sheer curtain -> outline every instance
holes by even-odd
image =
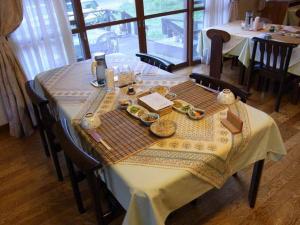
[[[225,24],[229,22],[230,12],[230,0],[206,0],[205,11],[204,23],[204,27],[208,27],[212,26]]]
[[[72,35],[70,29],[64,2],[61,0],[23,0],[23,11],[24,17],[21,26],[11,35],[9,40],[17,56],[23,67],[28,79],[32,79],[39,73],[54,68],[69,64],[75,61],[75,53],[72,41]]]

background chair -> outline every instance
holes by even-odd
[[[272,40],[267,40],[255,37],[253,38],[254,44],[251,62],[250,73],[247,84],[247,91],[249,91],[253,80],[255,75],[258,74],[260,78],[264,78],[263,88],[266,89],[268,82],[268,80],[278,81],[280,84],[277,95],[275,110],[279,112],[279,109],[284,87],[286,84],[288,76],[288,69],[293,49],[298,45],[274,41]],[[259,61],[256,61],[256,54],[260,51],[260,57]]]
[[[215,29],[211,29],[207,31],[207,35],[210,40],[211,38],[211,46],[210,61],[209,72],[209,76],[218,79],[220,79],[223,68],[223,43],[225,43],[229,41],[231,37],[230,38],[230,34],[224,31]]]
[[[60,124],[58,121],[55,125],[55,131],[58,137],[63,149],[69,173],[73,191],[79,212],[81,213],[85,212],[78,184],[81,179],[77,175],[74,168],[74,164],[83,173],[87,179],[88,183],[92,196],[96,213],[97,220],[99,225],[107,225],[115,218],[120,215],[122,208],[118,202],[113,196],[106,186],[106,185],[102,180],[100,174],[100,169],[102,168],[102,164],[96,159],[80,148],[75,145],[72,139],[68,129],[66,120],[62,120]]]
[[[272,0],[274,1],[267,1],[266,4],[265,8],[261,11],[261,17],[267,18],[271,20],[274,24],[283,24],[283,22],[285,18],[287,10],[289,6],[289,2],[287,1],[276,1]]]
[[[170,72],[172,72],[173,69],[175,65],[172,63],[166,60],[159,57],[148,54],[142,53],[138,53],[135,55],[141,59],[141,61],[142,61],[149,64],[157,67],[163,70]]]
[[[47,156],[51,155],[52,160],[54,164],[57,176],[59,181],[63,181],[63,176],[60,165],[58,157],[58,153],[61,149],[61,148],[52,130],[52,127],[55,122],[55,120],[51,114],[48,107],[48,100],[38,94],[35,90],[34,85],[34,81],[32,80],[26,82],[25,86],[27,93],[31,100],[33,105],[35,115],[37,122],[37,127],[38,127],[42,142],[44,148]],[[50,150],[50,155],[49,153]]]
[[[250,94],[247,92],[231,84],[224,81],[203,75],[195,73],[191,73],[190,78],[195,79],[197,83],[218,91],[222,91],[224,89],[230,89],[236,97],[240,97],[241,101],[245,103],[246,103],[247,100]]]

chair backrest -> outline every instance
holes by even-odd
[[[251,59],[252,64],[251,68],[253,69],[254,65],[258,65],[259,69],[266,70],[270,71],[274,73],[286,73],[288,70],[289,65],[293,49],[294,48],[298,46],[294,44],[293,44],[276,41],[263,39],[261,38],[253,37],[254,45],[252,55],[252,61]],[[260,54],[259,61],[255,61],[256,55],[256,54]]]
[[[157,67],[163,70],[170,72],[172,72],[173,69],[175,65],[172,63],[166,60],[159,57],[148,54],[142,53],[138,53],[135,55],[141,59],[141,61],[142,61],[149,64]]]
[[[278,1],[272,0],[274,1],[267,1],[265,7],[262,11],[261,13],[261,17],[264,17],[269,19],[275,24],[283,24],[283,22],[285,18],[287,10],[289,6],[289,2],[287,1]]]
[[[222,71],[223,59],[223,43],[229,42],[230,38],[230,34],[224,31],[215,29],[211,29],[207,31],[207,35],[211,40],[211,45],[210,64],[210,69],[209,76],[216,78],[216,79],[220,79]]]
[[[190,76],[190,78],[195,79],[197,83],[201,84],[202,85],[218,91],[222,91],[224,89],[230,89],[236,97],[240,97],[241,101],[245,103],[250,95],[249,93],[233,85],[222,80],[217,79],[212,77],[209,77],[205,75],[194,73],[193,72]]]
[[[38,126],[40,126],[44,129],[49,128],[54,124],[55,120],[51,114],[49,110],[48,105],[49,101],[45,98],[42,96],[41,96],[36,92],[34,82],[35,81],[31,80],[25,83],[25,87],[28,95],[32,103],[35,115],[37,120]]]
[[[93,157],[91,156],[80,148],[76,146],[71,136],[67,125],[67,121],[64,119],[60,122],[56,122],[54,126],[54,130],[56,135],[63,150],[67,157],[71,159],[72,162],[82,171],[86,173],[88,173],[93,171],[102,167],[101,163]]]

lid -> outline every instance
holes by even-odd
[[[94,58],[96,61],[99,60],[105,60],[105,53],[103,52],[98,52],[94,53]]]

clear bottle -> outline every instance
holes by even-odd
[[[105,53],[96,53],[94,57],[96,64],[96,75],[97,81],[99,85],[100,86],[104,86],[106,83],[105,71],[107,68],[106,62],[105,59]]]

